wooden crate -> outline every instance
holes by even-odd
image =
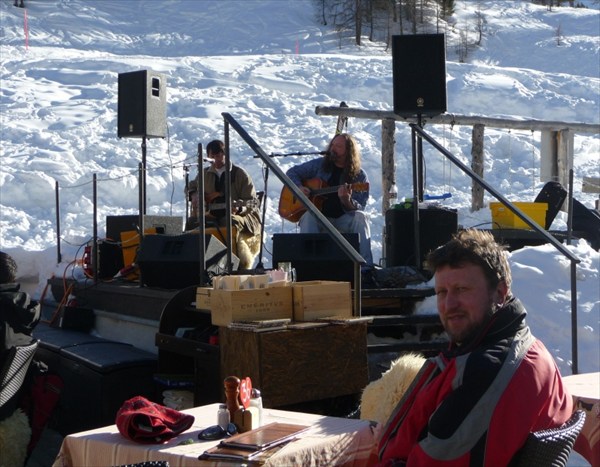
[[[196,308],[202,310],[206,311],[210,311],[210,292],[214,289],[211,287],[198,287],[196,291]]]
[[[349,282],[326,281],[306,281],[294,283],[293,288],[293,315],[295,321],[311,321],[320,318],[335,316],[342,317],[352,317],[352,302],[350,284]]]
[[[241,377],[250,376],[253,386],[261,390],[264,406],[271,408],[347,395],[360,393],[368,383],[367,326],[365,322],[305,329],[276,331],[259,333],[223,328],[219,328],[219,336],[221,355],[221,373],[224,378],[230,375]]]
[[[216,289],[210,291],[210,303],[212,324],[218,326],[226,326],[233,321],[246,320],[261,320],[285,318],[291,319],[293,315],[292,292],[292,287],[271,287],[273,288],[238,290],[224,290]]]

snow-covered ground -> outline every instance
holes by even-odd
[[[345,101],[352,107],[374,110],[392,110],[392,58],[382,43],[342,41],[332,29],[319,23],[311,0],[216,1],[174,0],[26,0],[27,9],[14,8],[11,0],[0,0],[1,28],[0,58],[1,84],[0,248],[12,254],[20,263],[21,281],[33,283],[38,295],[52,273],[60,276],[92,235],[92,178],[97,175],[99,235],[103,235],[105,215],[138,213],[137,169],[141,159],[141,140],[117,138],[117,74],[147,68],[167,76],[168,138],[148,140],[147,213],[184,216],[185,208],[183,192],[185,167],[194,178],[197,144],[224,137],[222,112],[229,112],[267,153],[323,151],[334,129],[335,117],[318,117],[313,109]],[[448,114],[590,123],[600,122],[600,15],[598,2],[586,1],[588,8],[548,8],[523,1],[458,1],[455,16],[444,28],[448,41],[447,81]],[[515,278],[515,294],[525,302],[534,334],[544,340],[565,374],[571,374],[569,263],[549,245],[516,251],[510,256]],[[511,200],[532,200],[546,181],[540,178],[540,132],[485,129],[485,178]],[[582,260],[577,269],[580,372],[600,370],[600,254],[581,241],[569,248]],[[471,180],[426,148],[426,190],[428,194],[452,193],[443,205],[458,209],[460,224],[466,227],[491,223],[490,210],[470,212]],[[371,219],[375,262],[382,256],[381,125],[377,121],[354,119],[348,124],[361,146],[364,166],[370,178],[371,196],[367,209]],[[590,208],[598,195],[581,193],[582,176],[600,176],[600,136],[579,133],[575,136],[574,195]],[[396,135],[396,176],[400,197],[412,195],[410,130],[399,122]],[[471,128],[440,124],[425,129],[468,165],[471,151]],[[282,183],[270,176],[267,197],[265,266],[270,266],[271,234],[295,231],[295,225],[282,221],[276,210]],[[247,168],[259,190],[264,188],[264,169],[238,135],[231,134],[232,159]],[[481,46],[473,49],[465,63],[457,61],[456,48],[462,29],[474,36],[475,17],[478,7],[484,16],[484,36]],[[62,264],[56,265],[55,183],[59,186]],[[283,171],[308,156],[276,158]],[[566,216],[561,212],[552,228],[566,228]],[[426,301],[421,310],[434,310],[434,302]]]

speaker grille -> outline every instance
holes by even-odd
[[[421,35],[397,35],[392,37],[393,81],[394,113],[404,117],[417,115],[430,116],[438,115],[445,112],[447,108],[446,87],[446,62],[445,39],[444,34],[423,34]]]
[[[166,79],[164,75],[147,70],[119,74],[118,81],[118,137],[131,137],[162,138],[166,137]]]

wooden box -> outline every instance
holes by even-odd
[[[226,290],[216,289],[210,291],[210,303],[212,324],[218,326],[226,326],[233,321],[246,320],[261,320],[285,318],[291,319],[293,315],[292,292],[292,287],[271,287],[273,288],[238,290]]]
[[[311,321],[320,318],[330,317],[334,316],[339,317],[352,317],[352,303],[350,283],[348,282],[324,281],[308,281],[294,283],[293,288],[293,316],[295,321]]]
[[[214,289],[211,287],[198,287],[196,291],[196,308],[200,310],[210,311],[210,292]]]
[[[259,333],[237,330],[221,327],[219,333],[221,356],[221,373],[224,378],[230,375],[241,377],[250,376],[254,387],[260,389],[264,406],[271,408],[347,395],[360,393],[368,383],[367,323],[359,323],[332,325],[317,328],[286,330]]]

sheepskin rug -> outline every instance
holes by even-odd
[[[385,424],[398,403],[412,382],[425,361],[425,358],[419,354],[409,353],[402,356],[392,362],[389,370],[382,374],[381,378],[368,384],[363,391],[361,399],[360,419],[376,421],[380,424]]]
[[[27,453],[27,449],[31,436],[31,429],[27,415],[18,408],[10,417],[0,421],[0,467],[21,467],[24,465]]]

